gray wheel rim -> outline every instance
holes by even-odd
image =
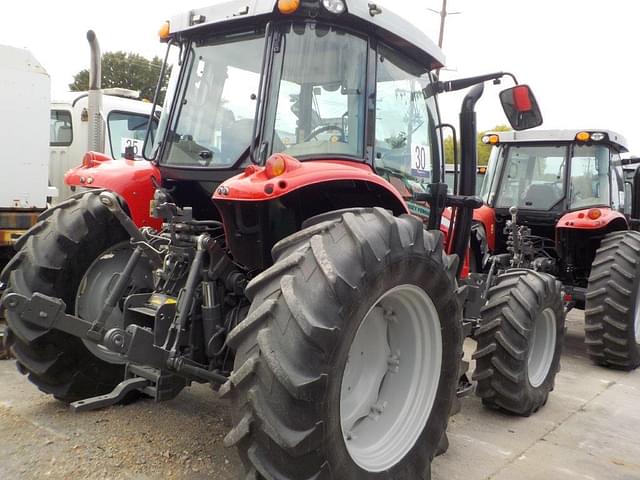
[[[534,323],[528,357],[528,379],[532,387],[539,387],[545,380],[551,367],[555,353],[556,337],[556,316],[554,312],[551,308],[547,308],[538,315]]]
[[[401,461],[415,445],[429,418],[435,400],[441,373],[442,353],[441,324],[436,308],[429,296],[417,286],[405,284],[393,288],[380,297],[364,317],[352,342],[341,385],[340,411],[342,432],[347,450],[353,461],[363,469],[370,472],[379,472],[389,469]]]
[[[108,293],[115,283],[117,274],[123,271],[133,249],[129,242],[123,242],[108,249],[96,258],[87,270],[80,283],[76,297],[75,308],[75,314],[86,320],[93,321],[97,319],[106,299]],[[148,264],[142,259],[134,271],[131,288],[127,294],[142,291],[151,291],[153,287],[151,270]],[[122,355],[112,351],[100,344],[83,339],[83,343],[92,354],[104,361],[115,364],[122,364],[126,362]],[[105,327],[107,331],[112,328],[125,328],[123,314],[119,305],[116,306],[107,319]]]

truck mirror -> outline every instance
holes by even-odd
[[[519,85],[505,90],[500,93],[500,99],[505,113],[513,129],[517,131],[533,128],[538,126],[543,123],[542,115],[534,95],[528,85]]]

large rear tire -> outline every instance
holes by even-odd
[[[473,356],[477,363],[473,378],[477,383],[476,393],[481,397],[484,405],[522,416],[530,416],[546,403],[549,393],[553,390],[555,377],[559,369],[564,333],[565,317],[560,284],[552,276],[526,269],[515,269],[496,277],[496,284],[490,289],[486,305],[482,309],[482,318],[480,327],[476,333],[477,349]]]
[[[609,233],[603,240],[592,265],[586,297],[585,320],[585,340],[590,358],[596,364],[624,370],[632,370],[640,366],[640,232],[631,231]]]
[[[226,438],[226,445],[237,445],[249,478],[282,479],[430,479],[430,464],[444,434],[457,386],[462,345],[461,313],[456,294],[455,265],[443,252],[440,232],[426,232],[418,220],[410,216],[395,217],[381,209],[364,209],[321,216],[316,223],[278,243],[273,249],[275,264],[248,284],[247,294],[252,301],[250,313],[231,333],[227,341],[236,351],[234,372],[221,391],[234,400],[234,426]]]
[[[101,203],[97,192],[89,192],[70,199],[43,213],[38,223],[20,239],[19,250],[3,273],[3,277],[8,278],[8,292],[15,292],[28,297],[37,292],[62,299],[66,303],[67,313],[74,314],[76,297],[81,280],[89,267],[103,252],[127,239],[127,235],[117,220]],[[16,357],[18,370],[25,375],[42,391],[62,401],[69,402],[110,392],[124,377],[124,365],[105,362],[91,353],[80,339],[57,330],[46,330],[25,321],[17,315],[9,313],[7,320],[11,333],[8,337],[11,350]]]

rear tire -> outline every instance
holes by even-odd
[[[426,232],[418,220],[410,216],[395,217],[380,208],[323,215],[317,223],[281,241],[273,249],[275,264],[248,284],[247,294],[252,301],[250,313],[229,335],[228,344],[236,350],[234,373],[220,391],[233,399],[234,426],[225,439],[227,445],[237,445],[249,478],[282,479],[430,479],[430,464],[443,437],[456,391],[462,347],[461,311],[456,297],[455,264],[443,253],[441,232]],[[368,375],[367,368],[378,359],[370,342],[395,345],[398,324],[404,329],[413,321],[426,327],[429,322],[420,315],[403,314],[400,298],[405,294],[411,306],[430,305],[438,318],[429,317],[439,325],[437,338],[430,334],[407,340],[400,354],[398,373],[389,373],[385,358],[375,404],[383,407],[376,425],[369,415],[361,416],[350,409],[352,389],[360,388],[358,381]],[[440,354],[418,362],[435,375],[430,383],[418,380],[413,397],[399,390],[397,396],[386,396],[396,378],[412,368],[411,345],[424,345],[423,352]],[[399,314],[395,323],[388,325],[384,339],[368,326],[375,307],[390,298],[381,311],[385,320],[390,309]],[[411,423],[393,414],[396,405],[409,405],[408,398],[421,398],[421,384],[434,393],[421,408],[404,410]],[[380,443],[393,446],[391,453],[375,445],[374,438],[389,440]],[[395,426],[402,424],[407,429],[405,435],[393,435]],[[355,418],[353,432],[342,430]],[[370,426],[375,424],[379,430],[372,437]],[[359,363],[354,347],[366,360]],[[362,331],[373,334],[363,342]],[[370,459],[358,446],[373,453]]]
[[[590,358],[595,364],[623,370],[632,370],[640,366],[640,232],[633,231],[612,232],[604,238],[593,262],[586,297],[585,320],[585,340]]]
[[[8,277],[8,292],[14,292],[28,297],[37,292],[62,299],[66,303],[67,313],[74,314],[76,294],[81,280],[86,270],[103,251],[129,238],[118,221],[101,203],[97,192],[90,192],[70,199],[43,213],[38,222],[19,241],[20,248],[3,273],[3,278]],[[64,402],[70,402],[110,392],[124,377],[124,366],[105,362],[92,355],[80,339],[57,330],[46,330],[25,321],[16,315],[8,312],[7,319],[11,333],[8,337],[11,350],[17,360],[17,369],[42,391]]]
[[[497,277],[495,285],[490,289],[486,305],[482,309],[482,319],[476,335],[477,349],[473,356],[477,363],[473,378],[477,383],[476,392],[485,406],[503,410],[517,415],[528,416],[535,412],[546,403],[549,393],[553,389],[555,377],[558,371],[563,343],[565,317],[561,293],[561,285],[552,276],[530,270],[513,269]]]

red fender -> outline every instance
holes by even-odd
[[[103,188],[113,191],[122,197],[126,202],[133,220],[138,227],[149,226],[159,230],[163,221],[149,216],[150,205],[155,189],[150,177],[154,177],[159,184],[161,177],[159,169],[148,161],[136,161],[123,159],[115,160],[108,156],[97,152],[87,152],[84,157],[82,165],[66,172],[64,179],[67,185],[85,188]]]
[[[475,210],[473,214],[473,220],[483,225],[485,231],[488,247],[491,252],[495,251],[496,235],[496,219],[495,210],[487,205],[483,205],[483,206]]]
[[[273,200],[297,190],[311,185],[329,182],[346,180],[361,181],[377,185],[388,191],[398,202],[399,210],[409,214],[408,207],[404,199],[393,185],[375,173],[369,165],[352,161],[330,160],[321,160],[305,162],[301,162],[286,154],[274,154],[269,159],[265,167],[253,165],[248,166],[243,173],[237,175],[223,182],[216,190],[213,195],[213,200],[236,201],[245,201],[249,202]],[[273,166],[276,160],[281,163],[277,166],[284,169],[283,173],[273,176]]]
[[[601,229],[614,222],[620,223],[621,229],[628,229],[628,223],[626,218],[623,214],[608,207],[598,207],[569,212],[561,217],[557,224],[557,228],[591,230]]]
[[[451,228],[451,223],[452,209],[448,206],[443,212],[440,229],[444,236],[444,247],[446,252],[449,252],[449,247]],[[468,248],[465,257],[463,261],[463,266],[460,274],[460,278],[463,279],[467,278],[471,272],[470,267],[470,248]]]

